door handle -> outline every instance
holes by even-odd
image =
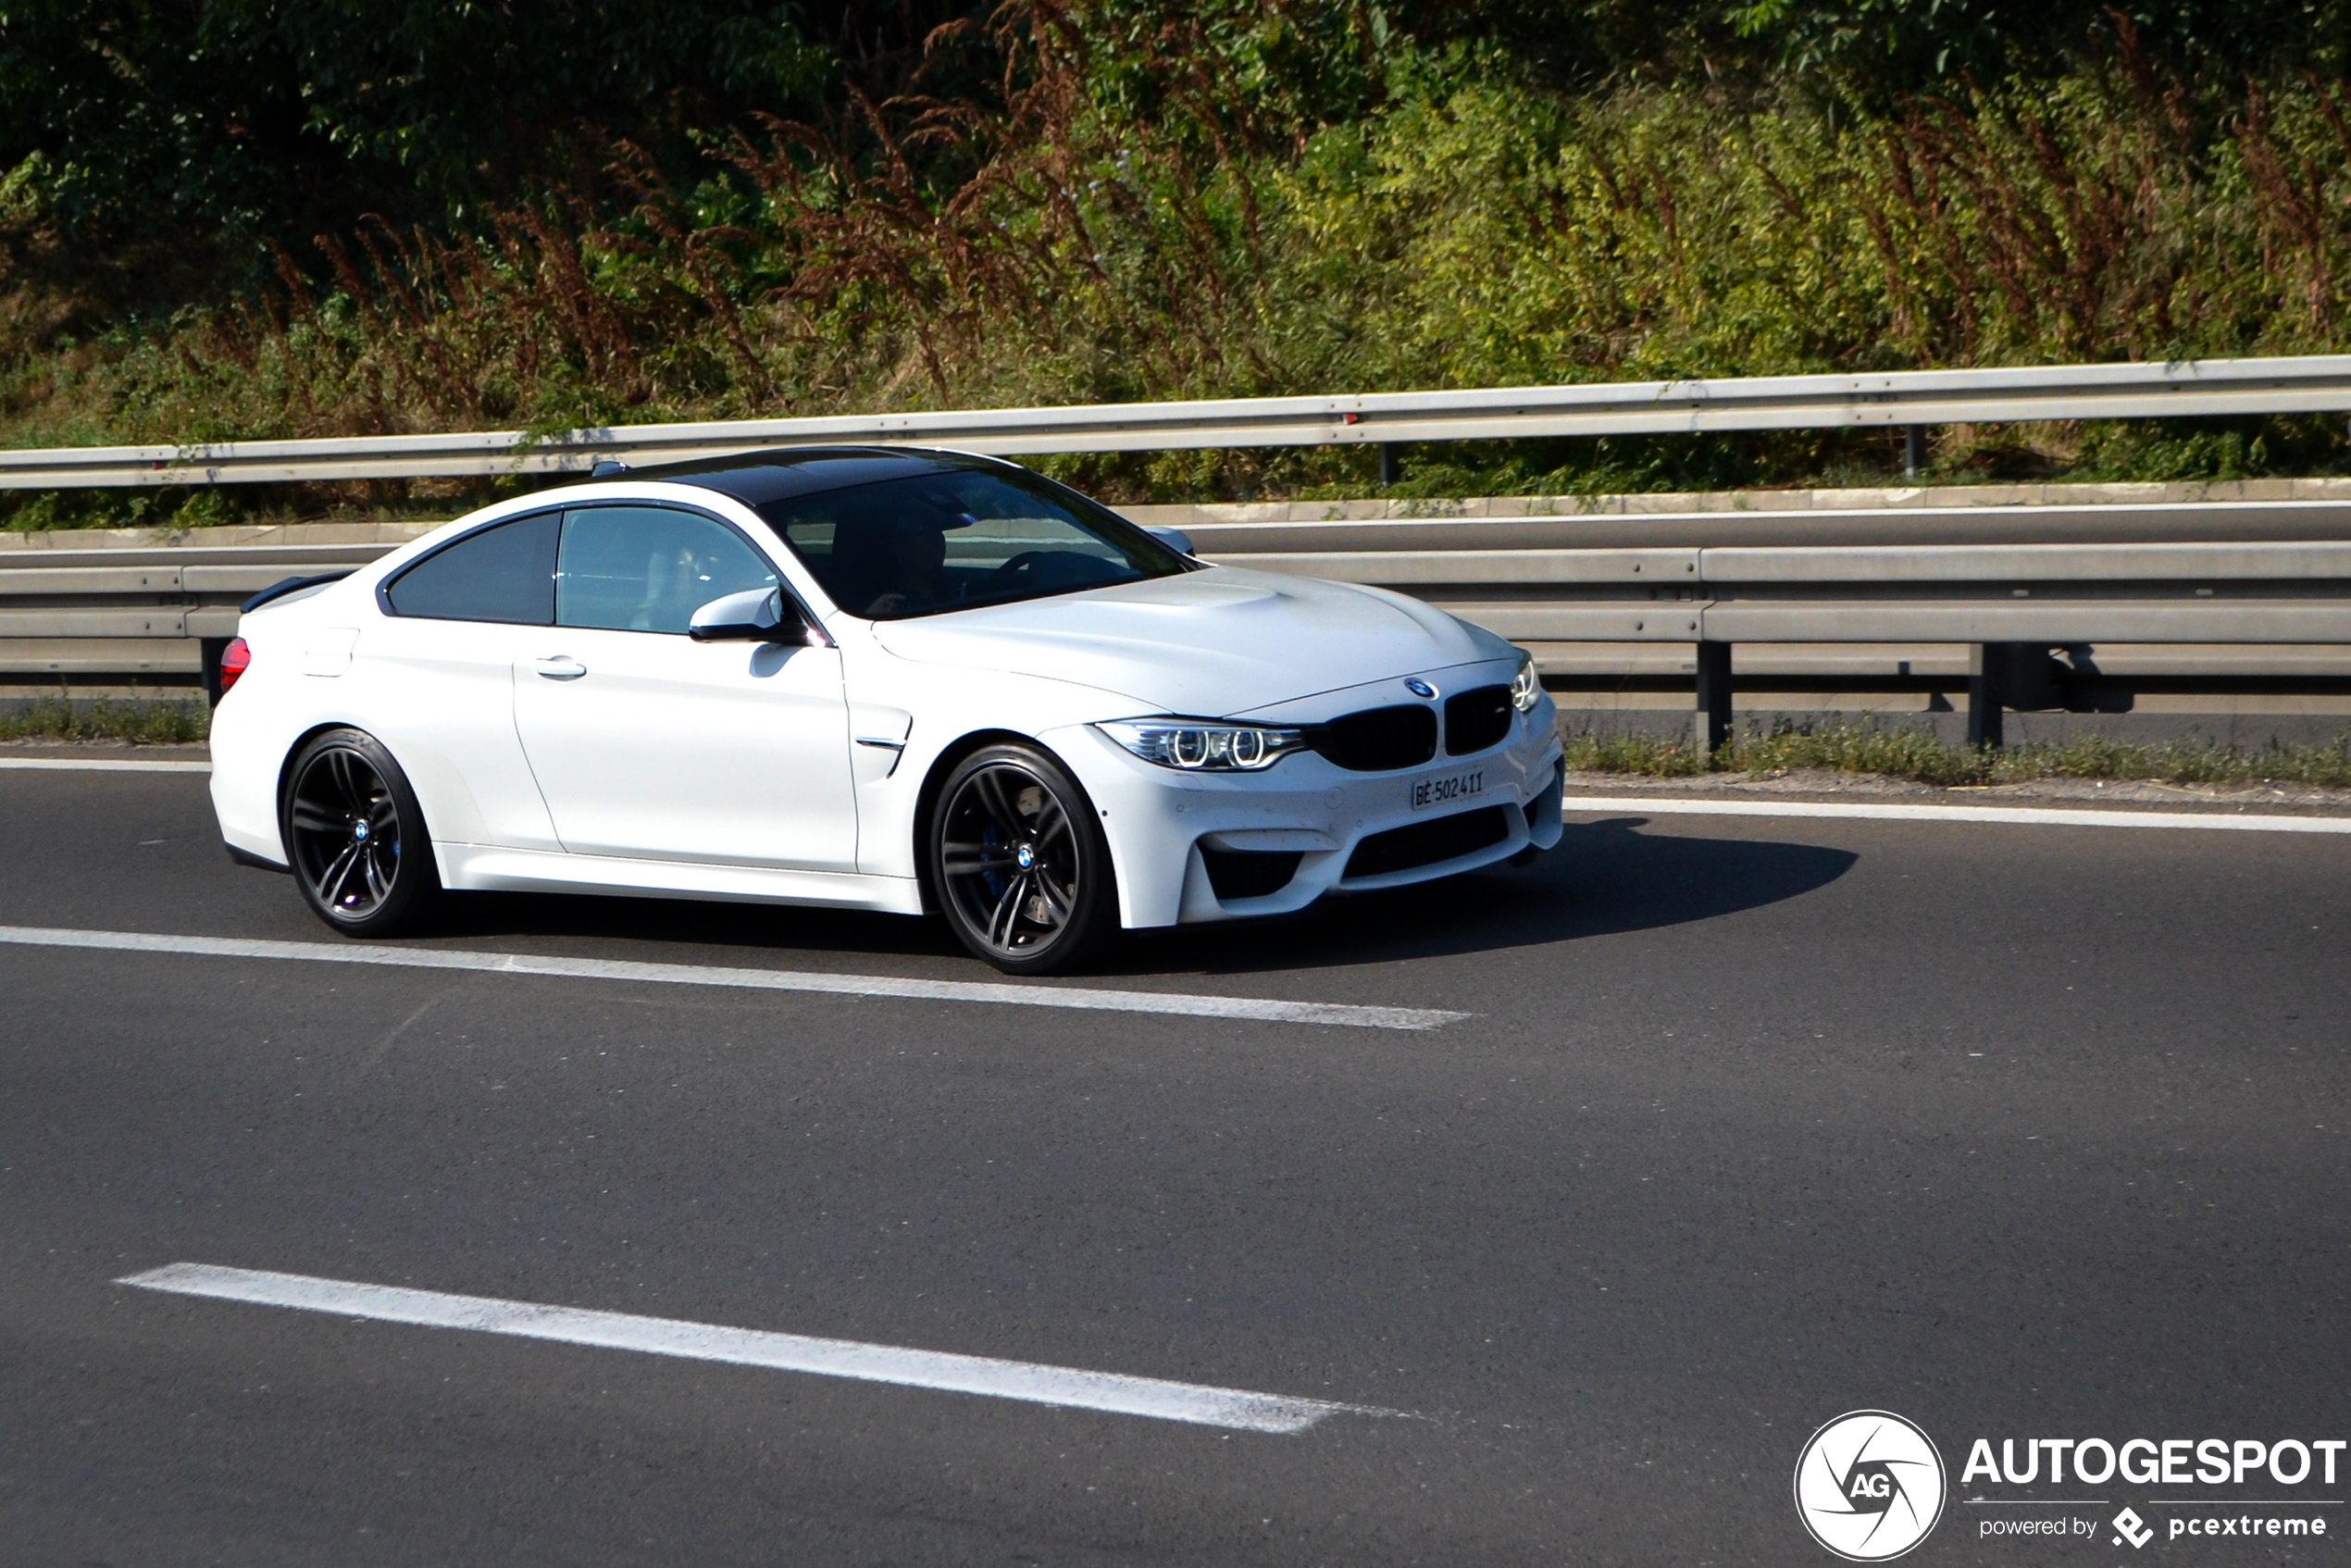
[[[543,678],[555,680],[570,680],[581,678],[588,672],[585,666],[567,655],[557,655],[536,660],[533,665],[538,674]]]

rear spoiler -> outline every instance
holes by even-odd
[[[305,589],[338,581],[351,576],[356,568],[348,568],[343,570],[315,575],[288,578],[244,600],[240,606],[241,615],[251,613],[279,599]]]

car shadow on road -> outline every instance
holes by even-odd
[[[1499,867],[1433,884],[1328,899],[1287,921],[1191,927],[1129,940],[1116,960],[1127,972],[1211,974],[1354,965],[1519,948],[1694,923],[1796,898],[1837,879],[1859,859],[1853,852],[1810,844],[1643,833],[1648,818],[1627,816],[1568,825],[1561,844],[1526,868]]]
[[[434,936],[496,939],[597,938],[685,947],[704,946],[777,953],[905,955],[966,958],[942,920],[846,910],[657,898],[542,893],[465,893],[451,895],[435,917]]]
[[[1518,948],[1697,922],[1796,898],[1836,879],[1859,858],[1851,852],[1815,845],[1641,832],[1647,818],[1624,816],[1569,825],[1561,845],[1526,868],[1500,867],[1433,884],[1325,900],[1295,916],[1133,934],[1088,964],[1085,978],[1097,982],[1121,976],[1208,975],[1347,966]],[[505,894],[455,899],[442,927],[445,935],[513,938],[584,937],[788,953],[952,960],[987,973],[965,956],[941,921],[839,911],[664,900]]]

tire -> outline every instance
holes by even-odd
[[[959,940],[976,956],[1010,975],[1064,973],[1090,953],[1117,928],[1117,894],[1111,857],[1089,799],[1064,767],[1046,752],[1023,744],[1001,744],[987,747],[964,759],[947,778],[929,818],[926,859],[937,901]]]
[[[415,930],[424,922],[441,892],[430,840],[418,803],[403,771],[378,740],[355,728],[336,728],[317,734],[299,750],[289,768],[280,808],[281,836],[295,879],[311,909],[330,927],[353,938],[377,938]]]

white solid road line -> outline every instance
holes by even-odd
[[[1336,1413],[1400,1414],[1371,1407],[995,1359],[620,1313],[180,1262],[115,1281],[143,1289],[407,1325],[465,1330],[866,1381],[1264,1433],[1298,1434]]]
[[[2351,834],[2351,817],[2301,816],[2271,813],[2235,814],[1879,803],[1782,802],[1676,797],[1564,796],[1562,808],[1571,814],[1632,810],[1661,815],[1932,821],[2016,825]],[[209,762],[0,757],[0,769],[110,772],[210,773]]]
[[[799,992],[1406,1030],[1430,1030],[1472,1017],[1472,1014],[1442,1010],[1058,986],[923,979],[878,976],[697,965],[350,943],[325,943],[59,928],[0,927],[0,944],[339,964]]]
[[[207,774],[212,770],[208,761],[158,761],[111,759],[65,759],[0,756],[0,770],[192,773]]]
[[[1565,796],[1562,809],[1571,814],[1632,813],[1762,817],[1907,820],[2046,826],[2351,834],[2351,818],[2258,814],[2231,814],[2090,809],[2062,809],[1880,803],[1786,802],[1665,797],[1600,796]]]

